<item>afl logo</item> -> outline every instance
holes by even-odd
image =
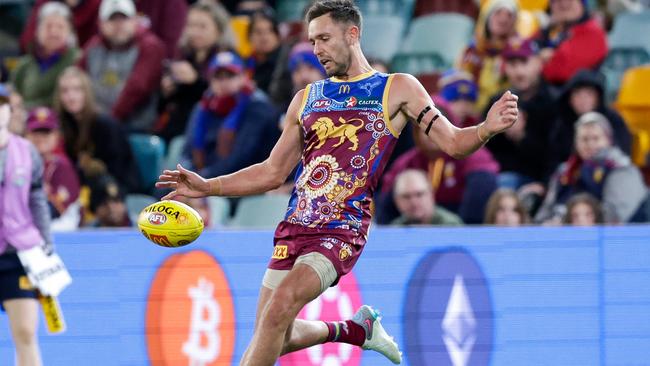
[[[313,108],[325,108],[331,105],[331,100],[327,99],[321,99],[313,102],[312,105]]]
[[[454,366],[489,366],[493,346],[494,318],[487,281],[479,265],[469,252],[460,248],[449,248],[441,251],[432,251],[420,260],[409,280],[404,311],[404,334],[408,363],[413,366],[445,365]],[[439,350],[435,352],[422,352],[421,349]]]
[[[151,213],[148,218],[148,221],[153,225],[160,225],[164,224],[167,220],[167,216],[161,213]]]
[[[349,108],[355,107],[357,104],[357,99],[353,96],[352,96],[345,99],[346,107]]]

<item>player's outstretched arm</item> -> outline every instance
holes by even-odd
[[[435,106],[430,96],[418,80],[410,74],[396,74],[390,93],[390,98],[397,98],[389,103],[393,105],[399,105],[399,110],[405,114],[408,120],[414,121],[444,152],[456,158],[463,158],[477,150],[492,137],[513,125],[517,119],[518,112],[517,105],[518,97],[509,91],[505,92],[500,99],[493,104],[488,113],[485,121],[475,126],[464,128],[459,128],[453,125]]]
[[[273,149],[269,157],[265,161],[240,170],[234,173],[218,177],[207,179],[178,165],[177,170],[164,170],[155,187],[162,188],[173,188],[172,192],[167,195],[162,199],[170,199],[178,195],[189,197],[202,197],[210,195],[229,196],[242,196],[260,194],[278,187],[283,183],[296,165],[301,156],[303,143],[301,127],[298,121],[298,115],[304,92],[302,90],[296,94],[287,111],[283,133]]]

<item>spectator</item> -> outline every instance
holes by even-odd
[[[206,91],[198,109],[188,126],[186,134],[189,141],[183,159],[191,161],[192,168],[200,170],[203,176],[215,176],[230,173],[265,159],[269,154],[279,135],[277,126],[278,114],[264,93],[253,87],[245,73],[243,61],[232,51],[218,53],[211,62],[210,71],[210,88]]]
[[[580,117],[576,123],[575,144],[576,153],[560,166],[552,178],[543,204],[535,218],[536,222],[559,223],[566,214],[566,203],[573,194],[587,192],[603,202],[606,222],[642,222],[647,221],[648,190],[638,169],[631,163],[630,158],[617,147],[612,145],[613,134],[611,126],[605,116],[596,112],[590,112]]]
[[[57,152],[59,145],[59,121],[54,111],[45,107],[37,107],[29,113],[27,120],[27,139],[31,141],[39,152],[44,163],[43,184],[45,193],[49,203],[53,231],[70,231],[79,227],[80,219],[80,205],[78,201],[80,189],[79,180],[74,166],[66,156]]]
[[[450,114],[450,120],[453,119],[455,124],[462,127],[474,126],[478,121],[475,110],[475,106],[478,96],[478,86],[473,80],[471,75],[466,72],[450,69],[442,75],[438,83],[440,91],[439,95],[445,102]]]
[[[555,85],[561,85],[567,82],[581,69],[597,69],[606,56],[608,51],[606,36],[604,31],[595,19],[591,18],[587,8],[587,0],[550,0],[550,24],[540,32],[537,38],[541,57],[544,62],[543,75],[548,82]]]
[[[564,223],[567,224],[577,226],[592,226],[604,223],[602,208],[600,202],[593,196],[587,193],[580,193],[571,197],[567,203],[567,213],[564,219]]]
[[[2,218],[2,230],[0,230],[0,278],[2,282],[0,289],[0,302],[8,316],[18,365],[42,365],[37,336],[38,310],[37,291],[23,288],[20,279],[27,275],[17,255],[17,251],[28,250],[40,245],[47,254],[52,252],[52,238],[50,234],[50,218],[42,183],[43,165],[38,153],[30,142],[11,133],[8,128],[10,121],[9,93],[4,85],[0,84],[0,156],[1,182],[0,187]]]
[[[615,111],[607,106],[605,102],[604,77],[599,73],[587,70],[581,70],[567,83],[558,103],[559,117],[555,122],[550,133],[552,142],[549,160],[554,168],[568,158],[572,151],[575,131],[573,124],[579,117],[589,112],[598,112],[607,118],[613,131],[613,144],[619,147],[626,155],[630,155],[631,149],[631,135],[622,117]]]
[[[169,63],[164,73],[161,84],[162,96],[160,104],[161,114],[153,131],[168,142],[174,137],[183,134],[192,110],[208,86],[209,74],[208,69],[210,61],[219,51],[224,51],[232,48],[233,42],[229,24],[229,14],[220,4],[203,0],[191,6],[180,44],[180,58]]]
[[[54,105],[62,125],[65,154],[74,162],[81,172],[82,183],[87,184],[92,177],[108,173],[116,178],[123,190],[130,192],[137,190],[139,186],[139,173],[124,129],[109,117],[99,112],[96,106],[89,76],[75,65],[65,70],[59,79],[55,95]]]
[[[45,4],[56,1],[64,4],[68,6],[72,13],[72,24],[80,46],[82,46],[93,36],[97,33],[97,18],[101,0],[36,0],[28,19],[26,25],[20,38],[20,46],[24,53],[34,47],[33,42],[36,36],[37,22],[37,16],[40,10]]]
[[[529,223],[530,219],[527,211],[514,190],[501,188],[494,192],[487,203],[485,215],[485,224],[500,226],[520,226]]]
[[[430,180],[437,204],[459,215],[464,223],[471,224],[483,223],[483,215],[488,198],[496,188],[496,179],[499,169],[498,163],[494,160],[487,149],[482,148],[466,158],[461,160],[457,160],[442,152],[438,146],[425,135],[423,130],[414,128],[414,138],[416,147],[408,151],[398,158],[384,175],[382,182],[382,193],[378,199],[377,208],[380,223],[393,221],[389,214],[394,211],[391,198],[391,191],[397,175],[408,168],[426,171]],[[442,109],[443,113],[448,114]]]
[[[100,111],[111,115],[124,124],[131,131],[149,131],[154,121],[156,112],[156,92],[160,84],[162,69],[161,61],[164,57],[165,51],[164,45],[151,33],[145,30],[138,30],[134,3],[130,0],[103,0],[100,10],[100,33],[89,41],[80,65],[90,76]]]
[[[29,53],[21,58],[13,75],[13,84],[17,92],[22,96],[25,106],[29,109],[36,106],[51,106],[57,78],[66,67],[75,63],[79,52],[75,45],[75,39],[71,25],[71,16],[69,8],[64,4],[57,2],[50,2],[41,7],[38,14],[38,22],[36,30],[36,45]]]
[[[518,10],[518,3],[514,0],[489,0],[481,9],[476,25],[475,38],[465,51],[460,64],[460,69],[466,71],[472,75],[479,88],[477,107],[481,110],[487,107],[488,98],[498,91],[505,88],[505,80],[502,73],[502,61],[501,54],[508,41],[517,37],[516,25]]]
[[[182,33],[188,13],[188,4],[186,0],[165,0],[162,5],[160,0],[135,0],[135,4],[138,12],[139,23],[156,35],[159,40],[164,44],[166,58],[172,58],[175,54],[178,43]],[[109,0],[119,3],[123,0]]]
[[[400,212],[400,216],[392,221],[391,224],[403,226],[408,225],[443,225],[454,226],[463,224],[462,220],[455,214],[441,207],[436,206],[432,188],[425,173],[421,170],[407,169],[397,175],[393,189],[393,197],[398,210]]]
[[[93,181],[90,187],[90,208],[96,219],[88,225],[95,227],[128,227],[132,226],[128,213],[125,201],[124,193],[117,182],[113,178],[108,175],[104,175]]]
[[[505,132],[494,137],[486,145],[500,165],[499,186],[516,190],[523,185],[534,182],[545,183],[552,172],[550,165],[547,160],[551,126],[557,115],[555,104],[550,89],[541,76],[542,62],[537,53],[535,42],[517,39],[510,42],[503,53],[505,64],[504,70],[513,93],[519,96],[520,113],[517,123]],[[499,99],[503,92],[495,94],[491,99],[489,105]],[[488,114],[486,109],[482,115]]]
[[[273,75],[277,67],[283,67],[278,64],[278,59],[281,49],[281,40],[278,25],[275,14],[271,8],[265,8],[264,10],[256,12],[252,15],[250,25],[248,29],[248,38],[252,47],[253,53],[247,62],[247,67],[252,74],[252,77],[258,88],[268,94]]]
[[[313,52],[313,46],[309,43],[303,42],[297,44],[292,48],[288,58],[287,68],[291,79],[292,88],[283,88],[288,92],[283,95],[276,92],[273,98],[280,110],[286,110],[294,94],[304,88],[309,84],[327,77],[324,69]],[[282,117],[281,121],[285,120]]]

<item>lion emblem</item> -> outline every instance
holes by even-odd
[[[339,138],[339,142],[332,146],[337,147],[344,143],[346,139],[353,145],[348,148],[353,151],[357,151],[359,139],[356,135],[357,131],[364,126],[365,122],[360,119],[352,119],[348,121],[339,116],[339,121],[342,125],[335,126],[333,121],[328,117],[321,117],[312,125],[311,129],[316,132],[319,141],[315,148],[319,148],[323,146],[327,139],[332,138]],[[354,121],[359,121],[360,125],[353,125],[348,123]],[[316,142],[313,142],[307,149],[311,149]]]

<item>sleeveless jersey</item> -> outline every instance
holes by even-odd
[[[366,237],[371,218],[371,203],[376,186],[397,141],[398,135],[391,126],[387,109],[389,89],[393,76],[373,71],[345,81],[334,78],[322,80],[308,85],[305,90],[299,120],[303,130],[304,148],[300,164],[296,173],[295,184],[285,218],[286,222],[312,228],[352,230]]]

